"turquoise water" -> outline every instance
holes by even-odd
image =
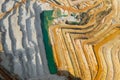
[[[53,11],[54,10],[51,10],[47,11],[43,11],[40,15],[41,21],[41,25],[43,36],[44,43],[45,47],[47,60],[48,62],[48,66],[51,74],[53,74],[57,73],[57,68],[54,60],[52,48],[50,41],[49,34],[48,32],[49,26],[51,23],[53,19],[52,17]]]

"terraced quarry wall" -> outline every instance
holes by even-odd
[[[84,3],[83,4],[84,5],[86,6],[81,9],[77,7],[76,7],[67,6],[67,2],[63,7],[60,5],[56,5],[53,3],[49,3],[54,6],[61,8],[64,10],[68,10],[69,12],[68,11],[69,14],[78,12],[79,13],[75,18],[80,20],[75,22],[73,21],[68,20],[65,22],[56,24],[50,27],[49,32],[51,37],[51,41],[53,48],[55,60],[57,64],[58,72],[62,75],[69,75],[60,71],[62,70],[69,71],[72,75],[82,80],[119,80],[120,78],[120,73],[119,68],[120,62],[119,64],[120,58],[119,60],[120,42],[119,44],[120,39],[119,18],[120,14],[119,9],[119,0],[100,0],[93,4],[88,5],[88,3],[93,0],[88,0],[88,2]],[[79,5],[75,5],[79,7],[80,4],[78,3]],[[67,0],[65,1],[69,1],[71,0]],[[79,1],[81,0],[77,0],[75,1]],[[81,1],[81,3],[82,6],[82,2]]]

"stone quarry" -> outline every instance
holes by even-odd
[[[0,0],[0,80],[120,80],[120,9],[120,0]]]

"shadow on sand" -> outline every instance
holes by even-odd
[[[56,73],[61,76],[66,76],[68,80],[82,80],[82,79],[74,76],[69,72],[67,71],[61,70]]]

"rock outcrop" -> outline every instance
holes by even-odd
[[[43,38],[41,29],[41,25],[40,14],[42,11],[40,4],[41,6],[41,4],[36,1],[33,1],[27,0],[25,4],[20,1],[22,0],[1,0],[0,3],[0,13],[5,14],[0,20],[0,23],[1,35],[3,50],[4,51],[1,55],[2,60],[1,65],[2,65],[10,72],[12,72],[20,76],[21,79],[26,80],[31,79],[29,78],[34,78],[47,75],[49,74],[49,70],[48,69],[46,56],[43,42]]]

